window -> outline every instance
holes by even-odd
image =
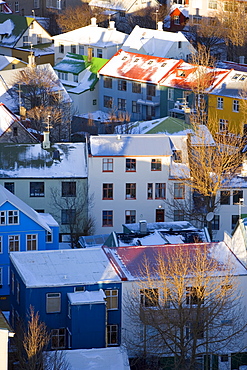
[[[221,360],[221,362],[228,362],[228,354],[225,354],[220,356]]]
[[[47,231],[46,234],[46,242],[48,243],[52,243],[53,241],[53,234],[51,230],[51,232]]]
[[[209,0],[208,7],[210,9],[217,9],[217,0]]]
[[[233,190],[233,204],[238,204],[240,203],[240,199],[243,199],[243,191],[241,190]]]
[[[132,113],[140,113],[140,103],[139,105],[136,101],[132,101]]]
[[[140,292],[140,300],[141,306],[146,307],[157,307],[159,302],[159,295],[157,287],[152,289],[141,289]]]
[[[111,90],[112,86],[112,79],[113,78],[105,77],[103,79],[103,84],[104,88],[110,88]]]
[[[20,236],[18,235],[9,235],[8,238],[8,246],[9,252],[18,251],[19,251],[20,247]]]
[[[75,224],[76,218],[76,213],[75,209],[65,209],[61,210],[61,224],[64,225]]]
[[[37,34],[37,44],[41,44],[42,42],[42,35],[41,34]]]
[[[36,250],[37,250],[37,235],[35,234],[27,234],[26,237],[26,247],[27,251]]]
[[[71,45],[71,53],[77,54],[76,53],[76,45]]]
[[[61,0],[47,0],[46,4],[47,8],[52,8],[56,9],[61,10]]]
[[[161,171],[161,159],[157,158],[156,159],[152,159],[151,162],[151,171]]]
[[[236,226],[239,220],[239,215],[232,215],[231,229],[232,228],[233,230]]]
[[[3,269],[4,268],[0,267],[0,289],[2,287],[3,283]]]
[[[174,199],[184,199],[185,191],[185,185],[182,183],[175,183],[174,186]]]
[[[25,47],[29,46],[28,37],[29,36],[23,36],[23,47]]]
[[[14,194],[15,190],[14,192],[15,189],[15,185],[14,182],[5,182],[4,185],[5,188],[9,191]]]
[[[19,1],[15,1],[15,12],[19,12]]]
[[[106,210],[108,211],[103,211],[102,214],[102,226],[108,227],[112,227],[113,225],[113,211],[111,210]]]
[[[165,199],[166,197],[166,183],[156,183],[155,186],[155,199]]]
[[[105,183],[107,184],[103,184],[103,194],[102,199],[113,199],[113,184],[111,183]]]
[[[126,99],[118,98],[118,109],[124,111],[126,111]]]
[[[113,172],[113,159],[107,158],[103,158],[102,165],[102,171],[105,172]]]
[[[219,131],[222,132],[227,132],[228,130],[228,120],[223,119],[219,119]]]
[[[85,286],[78,286],[74,288],[74,292],[78,292],[81,291],[79,292],[85,291]]]
[[[98,58],[102,58],[103,56],[103,54],[102,49],[97,49],[97,56]]]
[[[141,83],[133,82],[132,85],[132,92],[135,93],[139,93],[140,95],[141,91]]]
[[[118,343],[118,326],[116,325],[107,325],[107,345],[117,345]]]
[[[174,221],[184,221],[184,212],[181,210],[174,210]]]
[[[57,313],[61,311],[61,293],[47,293],[46,296],[46,313]]]
[[[20,302],[20,285],[19,281],[16,281],[16,300],[19,305]]]
[[[113,98],[109,96],[104,96],[104,107],[108,108],[112,108],[113,106]]]
[[[78,75],[77,74],[73,74],[73,81],[76,83],[78,83]]]
[[[204,323],[203,321],[200,321],[196,322],[188,322],[186,326],[186,338],[188,339],[192,338],[203,339],[204,337]]]
[[[225,1],[224,4],[224,11],[230,11],[228,12],[237,11],[237,4],[233,4],[233,3],[229,1]]]
[[[3,239],[2,241],[3,237],[1,235],[0,238],[0,253],[3,253]]]
[[[170,88],[168,88],[168,100],[173,101],[174,101],[174,89]]]
[[[118,289],[112,290],[108,289],[110,290],[105,290],[104,292],[106,296],[106,301],[107,309],[110,310],[114,310],[118,309]]]
[[[62,197],[76,197],[76,182],[74,181],[70,182],[62,182]]]
[[[180,17],[178,15],[174,15],[173,18],[174,24],[176,25],[180,25]]]
[[[239,112],[239,101],[237,100],[233,100],[233,112]]]
[[[134,210],[126,210],[125,213],[125,223],[127,224],[131,224],[136,222],[136,211]]]
[[[136,159],[126,159],[126,172],[135,172],[136,170]]]
[[[217,99],[217,109],[223,109],[223,98],[219,97]]]
[[[204,304],[204,287],[186,287],[186,304],[189,305],[195,305]]]
[[[64,80],[66,80],[67,82],[68,78],[68,73],[66,72],[58,72],[58,75],[59,79]]]
[[[18,136],[18,127],[13,127],[13,136],[16,137]]]
[[[136,199],[136,184],[134,183],[127,183],[126,186],[126,199]]]
[[[230,205],[230,191],[226,190],[227,191],[221,191],[220,194],[220,204],[223,205]]]
[[[59,44],[59,53],[64,54],[64,45],[63,44]]]
[[[8,224],[19,224],[19,211],[17,210],[9,210],[11,211],[7,211],[8,217]]]
[[[126,91],[127,89],[127,84],[125,80],[118,80],[118,90],[122,91]]]
[[[214,217],[212,221],[212,230],[219,230],[220,224],[220,216],[218,215],[214,215]]]
[[[0,211],[0,224],[2,225],[6,225],[6,211]]]
[[[180,41],[178,41],[178,48],[182,48],[182,42]]]
[[[30,182],[30,197],[44,197],[44,182]]]
[[[161,208],[157,208],[159,209],[156,209],[155,216],[155,222],[164,222],[165,220],[165,210]]]
[[[79,53],[80,55],[84,55],[84,45],[79,44]]]
[[[148,183],[147,186],[147,199],[153,199],[153,185],[152,183]]]
[[[97,99],[93,99],[93,105],[97,105]]]
[[[147,96],[155,96],[155,93],[156,89],[155,85],[147,84]]]
[[[66,342],[66,330],[65,328],[62,328],[58,329],[52,329],[51,332],[51,347],[52,349],[56,349],[65,348]]]

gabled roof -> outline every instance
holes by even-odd
[[[4,35],[1,41],[0,42],[0,46],[9,47],[14,47],[23,34],[34,20],[34,18],[21,16],[20,15],[10,14],[6,14],[0,13],[0,35]]]
[[[42,227],[48,231],[51,231],[50,228],[43,217],[37,212],[20,199],[6,189],[1,185],[0,186],[0,206],[7,202],[11,203],[12,205],[25,214],[30,218],[37,223]]]
[[[172,142],[168,136],[163,134],[159,135],[149,135],[134,134],[130,135],[106,135],[90,136],[90,147],[92,156],[160,156],[171,156],[173,147],[172,146]]]
[[[145,55],[134,53],[127,52],[120,49],[106,64],[99,72],[98,74],[112,77],[121,78],[132,80],[143,81],[153,83],[158,83],[165,78],[168,73],[177,66],[183,62],[174,59],[162,58],[154,56]]]
[[[173,45],[179,41],[184,42],[188,44],[188,54],[193,52],[195,50],[191,44],[181,32],[166,32],[168,31],[149,29],[140,27],[136,25],[125,42],[122,47],[123,50],[131,52],[136,52],[142,54],[152,55],[160,57],[167,57],[168,52],[173,46]]]
[[[100,7],[108,10],[121,11],[128,12],[136,2],[136,0],[110,0],[112,1],[106,0],[91,0],[89,4],[91,8],[92,7]],[[154,2],[157,5],[160,5],[158,1],[156,0],[154,0],[151,6],[155,6]]]
[[[238,71],[234,70],[228,70],[228,73],[229,72],[221,82],[222,83],[218,84],[215,88],[211,90],[211,94],[230,97],[234,98],[247,99],[246,95],[244,92],[246,88],[247,78],[247,72]]]
[[[115,27],[109,28],[98,27],[97,25],[93,24],[68,32],[54,36],[53,37],[54,40],[63,42],[64,41],[71,42],[71,43],[75,42],[78,44],[92,46],[96,46],[104,48],[118,45],[121,46],[124,42],[128,36],[128,35],[122,32],[117,31]]]
[[[0,144],[0,178],[78,178],[87,178],[87,170],[85,156],[85,143],[62,143],[60,144],[52,144],[50,149],[43,149],[41,144]]]
[[[92,284],[115,281],[113,282],[120,282],[120,279],[111,264],[104,252],[101,248],[84,248],[81,249],[45,251],[25,252],[26,253],[19,252],[11,253],[10,257],[24,283],[28,288],[35,287],[69,286],[83,284]]]
[[[10,64],[15,64],[15,65],[17,64],[12,62],[17,62],[21,63],[25,65],[27,65],[27,63],[14,57],[12,57],[4,55],[0,55],[0,70],[4,69],[6,67]]]
[[[0,5],[2,5],[2,13],[11,14],[13,13],[11,9],[7,3],[5,1],[1,0],[0,1]]]
[[[226,264],[230,264],[234,270],[233,274],[238,275],[247,275],[247,270],[240,262],[223,241],[217,243],[208,243],[172,245],[171,244],[156,246],[133,246],[112,248],[108,247],[103,247],[108,257],[112,262],[116,269],[117,269],[122,280],[133,280],[140,279],[144,275],[139,271],[142,271],[146,260],[148,260],[149,265],[155,269],[157,262],[157,256],[161,256],[165,263],[169,263],[168,255],[178,248],[180,248],[182,254],[188,253],[191,259],[198,249],[205,253],[206,250],[208,260],[212,259],[218,262],[217,272],[216,270],[212,275],[217,277],[220,273],[224,273],[224,268]]]

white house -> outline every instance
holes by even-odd
[[[96,22],[96,18],[91,18],[91,25],[84,27],[65,33],[53,36],[55,52],[55,64],[56,64],[63,59],[67,52],[94,57],[109,59],[119,50],[129,35],[119,31],[115,27],[115,22],[110,20],[108,28],[98,27]]]
[[[160,4],[157,0],[115,0],[111,1],[97,0],[90,0],[89,4],[91,8],[102,8],[102,11],[106,11],[110,14],[112,14],[117,15],[120,19],[124,20],[127,13],[128,14],[133,13],[142,9],[146,9],[148,7],[156,7],[158,8]]]
[[[159,57],[166,58],[180,59],[187,60],[190,55],[197,52],[192,45],[181,32],[171,32],[163,31],[163,23],[158,21],[158,29],[156,30],[139,27],[137,24],[121,48],[125,51],[142,54],[155,56]]]
[[[94,194],[93,206],[91,210],[96,219],[95,234],[107,234],[113,231],[120,232],[124,223],[128,224],[145,220],[149,222],[179,221],[183,219],[181,212],[172,209],[166,204],[166,200],[181,199],[182,203],[187,195],[184,183],[175,179],[178,173],[185,173],[187,158],[187,135],[175,136],[160,135],[102,135],[90,137],[88,159],[88,172],[89,194]]]

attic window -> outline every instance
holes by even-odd
[[[185,72],[182,70],[178,70],[178,73],[177,71],[178,76],[183,77],[185,77]]]
[[[161,66],[162,67],[166,66],[167,63],[162,63]]]
[[[150,65],[154,62],[152,60],[147,63]]]
[[[128,59],[127,58],[127,56],[125,56],[121,59],[124,60]]]
[[[140,61],[139,60],[139,58],[137,58],[133,61],[136,62]]]
[[[234,79],[238,79],[240,76],[240,74],[236,74],[231,78]]]
[[[247,77],[246,75],[242,75],[240,78],[240,81],[244,81]]]

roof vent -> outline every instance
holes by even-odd
[[[163,23],[164,22],[160,21],[158,22],[157,23],[157,30],[162,31],[163,31]]]
[[[92,17],[91,20],[91,26],[96,27],[97,27],[96,18],[97,17]]]
[[[110,30],[114,30],[115,28],[115,22],[113,21],[109,21],[109,25],[108,29]]]
[[[140,233],[146,233],[147,231],[147,221],[145,220],[140,220],[139,223],[139,229]]]
[[[50,149],[50,144],[49,135],[49,131],[44,131],[43,134],[43,141],[42,145],[43,149]]]

